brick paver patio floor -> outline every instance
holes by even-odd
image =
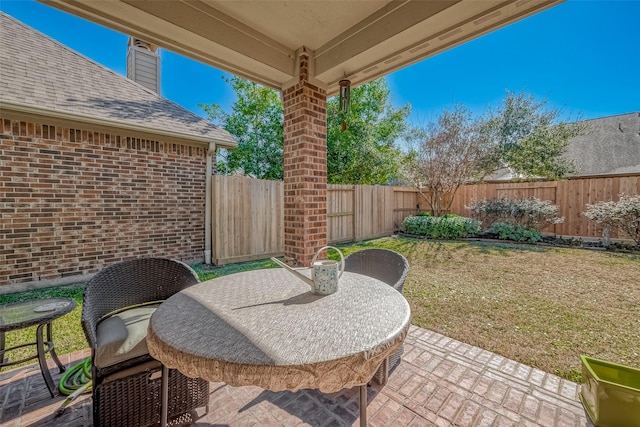
[[[589,425],[577,396],[579,385],[476,347],[465,344],[413,325],[405,343],[405,351],[401,365],[393,372],[386,387],[369,387],[369,426],[562,426],[581,427]],[[256,387],[233,387],[220,383],[211,383],[210,412],[197,422],[196,426],[345,426],[358,425],[358,389],[352,389],[329,395],[309,390],[295,393],[266,391]],[[68,407],[62,416],[53,416],[65,397],[50,398],[37,364],[0,373],[0,422],[2,426],[91,426],[91,395],[81,396]],[[87,349],[60,357],[64,364],[74,364],[90,354]],[[61,376],[53,368],[54,381]]]

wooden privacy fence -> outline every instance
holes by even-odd
[[[282,182],[261,180],[244,177],[212,176],[213,203],[212,216],[212,262],[219,265],[227,263],[266,258],[284,254],[284,187]],[[416,212],[416,190],[412,188],[381,186],[343,185],[327,185],[327,226],[329,243],[361,240],[389,235],[398,229],[404,218]]]
[[[265,258],[284,254],[284,205],[283,182],[251,179],[246,177],[226,176],[214,175],[212,179],[213,204],[212,215],[212,263],[220,264]]]
[[[360,240],[389,235],[399,228],[405,217],[416,213],[416,190],[412,188],[383,186],[347,185],[327,185],[327,194],[328,240],[331,243]]]
[[[583,237],[602,237],[602,230],[597,227],[595,223],[581,214],[586,210],[586,204],[595,204],[600,201],[618,200],[618,194],[635,195],[640,194],[640,175],[610,176],[578,177],[560,181],[539,182],[495,183],[464,185],[456,192],[450,212],[469,217],[469,211],[464,207],[474,200],[486,198],[521,198],[536,197],[542,200],[548,200],[559,207],[559,215],[565,218],[563,223],[544,229],[543,232],[553,232],[560,236]],[[419,204],[426,211],[426,202],[422,199]],[[612,233],[611,238],[619,237],[616,233]]]
[[[212,243],[212,259],[215,264],[220,264],[265,258],[284,254],[284,199],[282,182],[260,180],[244,177],[213,176]],[[564,236],[600,238],[603,232],[595,224],[582,215],[587,205],[602,201],[617,200],[620,193],[631,195],[640,194],[640,174],[620,176],[579,177],[561,181],[471,184],[462,186],[455,195],[450,212],[469,217],[469,211],[464,207],[474,200],[486,198],[521,198],[536,197],[543,200],[548,200],[559,207],[559,215],[565,217],[565,222],[542,230]],[[404,187],[349,185],[327,185],[327,217],[328,241],[332,243],[354,241],[389,235],[398,230],[405,217],[416,213],[417,204],[423,210],[429,210],[426,201],[414,188]],[[618,234],[612,233],[611,237],[616,238]]]

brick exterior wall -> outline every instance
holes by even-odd
[[[326,92],[309,82],[308,59],[307,55],[300,55],[300,64],[299,81],[293,86],[283,91],[284,117],[284,225],[285,259],[292,265],[308,266],[315,252],[327,243],[327,176],[326,153]]]
[[[80,129],[0,118],[0,286],[45,280],[50,281],[93,273],[112,263],[126,259],[148,256],[168,257],[185,260],[202,259],[204,246],[205,177],[206,149],[188,145],[136,138],[135,131],[123,131],[118,134],[93,132],[89,127]]]

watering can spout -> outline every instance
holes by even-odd
[[[313,290],[314,287],[314,281],[310,278],[301,273],[297,270],[293,268],[274,257],[270,259],[275,262],[282,267],[286,269],[308,284]]]

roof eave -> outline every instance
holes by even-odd
[[[79,122],[113,128],[142,132],[159,136],[169,137],[187,141],[193,143],[201,144],[206,147],[212,142],[221,148],[234,149],[237,145],[236,141],[207,136],[194,135],[177,132],[173,132],[160,129],[147,127],[135,124],[126,123],[119,121],[103,119],[81,114],[58,111],[36,107],[35,106],[23,105],[2,101],[0,104],[0,112],[4,110],[49,117],[62,120],[66,120]]]

